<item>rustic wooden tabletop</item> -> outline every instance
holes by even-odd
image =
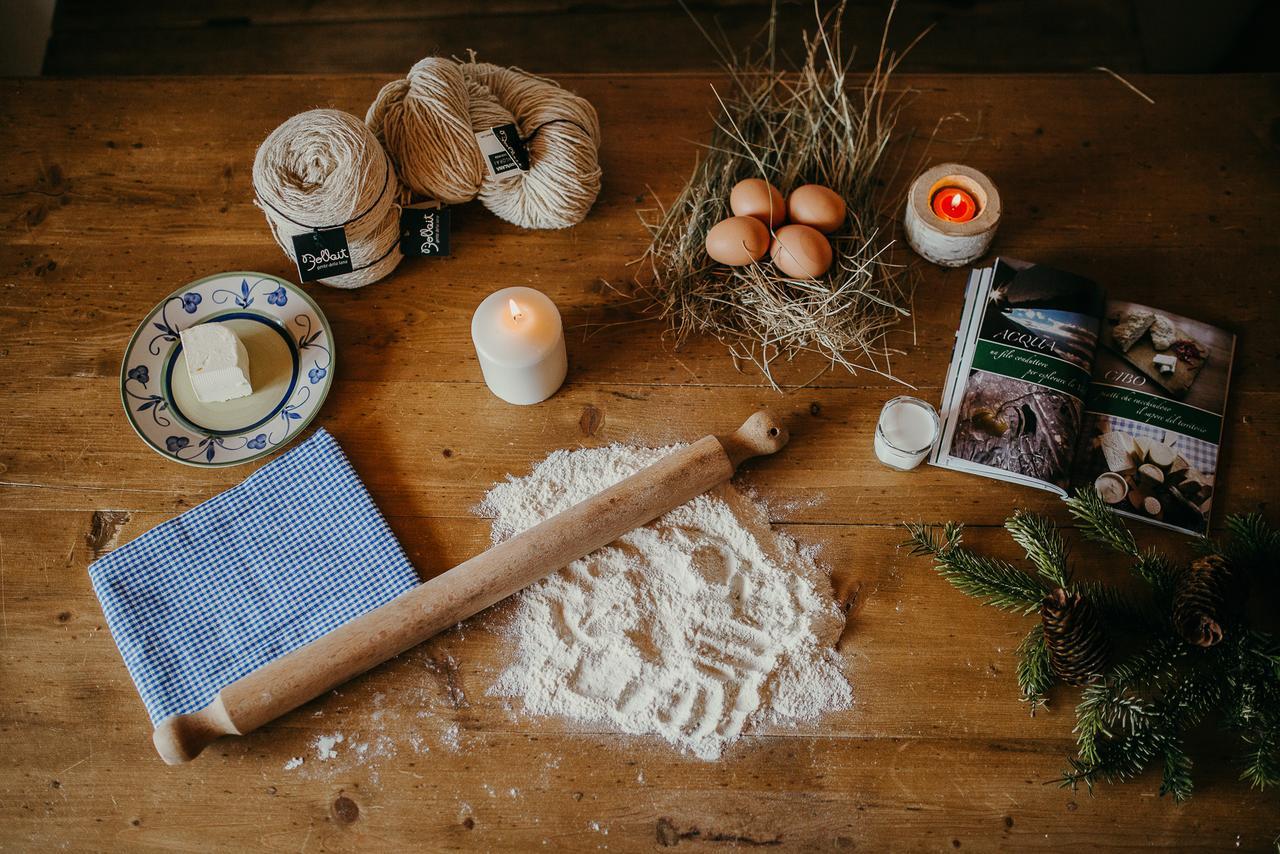
[[[253,467],[197,471],[161,458],[131,432],[116,388],[122,350],[145,311],[181,284],[224,269],[294,275],[251,201],[250,168],[255,145],[287,115],[322,104],[362,114],[382,76],[4,81],[0,103],[0,613],[0,850],[201,850],[709,848],[1059,850],[1080,846],[1268,850],[1280,829],[1278,796],[1241,785],[1224,744],[1210,737],[1198,752],[1196,797],[1183,807],[1156,796],[1156,776],[1087,793],[1052,786],[1073,744],[1070,695],[1061,693],[1034,719],[1017,700],[1013,649],[1027,624],[967,600],[899,548],[901,520],[964,520],[975,544],[1013,555],[998,524],[1019,505],[1067,518],[1053,496],[929,468],[901,475],[875,463],[870,435],[880,404],[900,389],[874,374],[827,373],[808,387],[776,394],[709,340],[673,352],[655,321],[602,325],[635,317],[601,281],[625,282],[646,238],[635,209],[676,195],[710,126],[708,78],[676,75],[562,76],[598,107],[604,129],[604,192],[585,223],[565,232],[519,232],[473,205],[456,211],[453,257],[406,262],[390,279],[354,293],[307,286],[330,318],[342,358],[336,385],[318,420],[340,440],[424,577],[438,573],[487,546],[489,524],[469,511],[489,485],[561,448],[626,440],[661,444],[730,428],[764,405],[785,416],[794,436],[785,452],[747,467],[742,479],[772,500],[777,524],[822,548],[839,591],[859,591],[846,665],[857,705],[809,726],[756,730],[714,764],[678,755],[663,742],[528,718],[486,693],[507,653],[492,614],[479,617],[245,738],[220,742],[187,767],[165,767],[152,750],[146,716],[109,634],[84,570],[95,557],[244,478]],[[1280,400],[1277,271],[1280,267],[1280,78],[1235,76],[1135,78],[1153,105],[1101,72],[1078,76],[912,76],[885,191],[891,199],[923,164],[956,159],[983,168],[1000,185],[1006,212],[993,251],[1072,269],[1122,294],[1233,329],[1240,335],[1217,514],[1280,506]],[[484,388],[467,333],[471,310],[487,292],[512,283],[538,287],[559,303],[569,332],[570,380],[554,398],[532,409],[506,406]],[[928,398],[939,397],[966,273],[922,266],[913,319],[893,340],[907,351],[892,368]],[[283,766],[318,736],[336,733],[377,746],[363,760]],[[1124,568],[1084,546],[1075,556],[1083,573],[1119,574]],[[1176,538],[1143,528],[1142,541],[1186,550]],[[783,377],[807,381],[818,366],[804,362]]]

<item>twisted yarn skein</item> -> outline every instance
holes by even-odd
[[[337,288],[355,288],[377,281],[391,272],[403,258],[399,248],[400,185],[394,167],[375,135],[357,117],[334,109],[317,109],[295,115],[276,128],[258,148],[252,170],[256,201],[264,213],[279,246],[296,262],[292,237],[316,229],[344,225],[353,268],[352,272],[318,280]]]
[[[600,129],[593,105],[547,79],[492,64],[427,57],[413,66],[406,78],[386,84],[368,109],[365,122],[385,145],[405,184],[414,192],[451,204],[464,202],[477,197],[494,214],[520,227],[549,229],[570,227],[583,220],[599,193],[601,172],[598,160]],[[529,172],[514,171],[495,176],[489,174],[474,134],[507,123],[514,124],[529,149]]]

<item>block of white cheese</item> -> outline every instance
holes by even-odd
[[[1158,354],[1153,357],[1153,362],[1162,374],[1170,374],[1174,372],[1176,368],[1177,360],[1175,356],[1167,354]]]
[[[189,377],[196,397],[202,403],[222,402],[247,396],[252,392],[248,354],[244,345],[231,329],[220,323],[210,322],[188,327],[180,332]]]

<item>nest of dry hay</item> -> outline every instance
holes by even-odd
[[[790,361],[803,352],[818,353],[827,363],[822,371],[838,366],[855,373],[863,369],[892,378],[891,356],[902,352],[886,345],[886,332],[910,316],[910,295],[903,266],[892,264],[888,251],[893,242],[889,220],[876,209],[875,190],[899,104],[887,96],[888,80],[900,57],[886,52],[882,35],[877,63],[860,86],[849,87],[851,56],[841,49],[841,5],[818,17],[815,35],[803,37],[803,60],[797,72],[778,69],[772,19],[765,48],[753,57],[718,48],[730,81],[727,92],[715,91],[721,108],[711,140],[683,192],[669,205],[639,212],[652,237],[636,277],[637,295],[668,322],[677,347],[695,333],[713,335],[726,345],[737,363],[753,363],[774,388],[781,390],[773,372],[778,360]],[[767,179],[784,193],[808,182],[828,186],[847,200],[848,219],[844,228],[830,236],[835,256],[830,271],[818,279],[801,280],[785,277],[768,260],[737,268],[714,263],[705,252],[705,236],[711,227],[731,214],[728,204],[731,187],[749,176]]]

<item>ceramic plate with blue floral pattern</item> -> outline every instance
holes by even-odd
[[[137,434],[158,453],[184,464],[205,467],[238,465],[267,455],[294,440],[317,414],[330,389],[335,363],[331,331],[322,311],[298,285],[259,272],[223,273],[195,281],[170,295],[154,308],[130,340],[121,369],[121,396],[128,417]],[[190,384],[180,338],[182,329],[206,322],[223,323],[236,333],[247,349],[253,394],[235,400],[209,404],[198,402]]]

